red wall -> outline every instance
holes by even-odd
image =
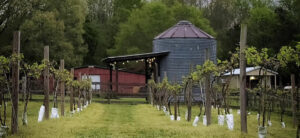
[[[119,84],[118,89],[119,87],[119,93],[129,94],[132,93],[137,93],[138,89],[145,85],[145,75],[141,74],[131,73],[122,71],[118,71],[118,80]],[[101,85],[101,90],[108,90],[109,88],[109,81],[110,77],[109,73],[109,69],[101,68],[97,67],[91,68],[86,67],[84,68],[80,68],[74,69],[74,75],[77,79],[80,71],[81,73],[81,75],[87,74],[88,75],[100,75]],[[113,91],[117,90],[116,89],[116,75],[115,77],[116,72],[114,70],[112,73]]]

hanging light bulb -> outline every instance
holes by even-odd
[[[123,62],[122,64],[124,65],[126,63]]]

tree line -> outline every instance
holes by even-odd
[[[23,38],[21,42],[23,46],[21,50],[27,62],[33,62],[42,59],[41,55],[44,45],[50,45],[50,53],[57,53],[49,58],[56,60],[65,59],[67,67],[85,65],[103,65],[102,59],[109,56],[147,52],[152,52],[152,41],[154,37],[176,23],[180,20],[188,20],[198,27],[215,37],[218,41],[218,57],[221,59],[227,59],[231,56],[227,53],[234,50],[239,41],[240,23],[248,23],[248,45],[260,48],[264,47],[269,48],[271,54],[277,53],[281,46],[288,45],[294,47],[300,38],[300,27],[298,23],[300,22],[300,0],[125,0],[68,0],[64,1],[50,0],[44,0],[40,1],[32,0],[25,1],[11,0],[1,0],[0,29],[0,55],[9,56],[12,37],[12,32],[16,30],[21,30]],[[282,70],[283,73],[288,72],[286,70]]]

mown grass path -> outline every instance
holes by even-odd
[[[8,137],[19,137],[38,138],[47,137],[51,138],[62,137],[113,137],[111,138],[120,137],[127,137],[131,138],[136,137],[176,137],[180,138],[199,137],[222,137],[226,138],[245,137],[257,137],[257,127],[255,119],[256,115],[248,116],[249,123],[248,127],[249,133],[248,135],[242,135],[240,132],[239,121],[239,117],[235,114],[235,127],[234,131],[229,131],[226,126],[221,126],[217,125],[216,116],[213,117],[213,124],[208,127],[202,125],[202,120],[200,120],[198,127],[193,127],[191,122],[185,121],[183,115],[181,121],[170,121],[170,118],[166,116],[160,111],[148,104],[136,104],[128,103],[124,104],[120,103],[109,104],[93,103],[85,110],[72,116],[67,112],[67,116],[57,119],[52,119],[37,123],[37,113],[41,103],[37,102],[31,102],[29,116],[28,120],[29,124],[28,126],[19,126],[20,130],[19,134]],[[268,131],[268,137],[295,137],[295,129],[289,128],[281,129],[278,121],[274,121],[273,126]],[[193,107],[193,118],[197,113],[197,107]],[[184,107],[182,107],[181,114],[184,114]]]

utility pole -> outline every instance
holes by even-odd
[[[247,34],[247,25],[245,24],[241,24],[240,44],[240,111],[241,111],[240,115],[241,119],[241,131],[245,133],[247,133],[247,107],[246,103],[247,99],[246,84],[246,61],[245,54]]]

